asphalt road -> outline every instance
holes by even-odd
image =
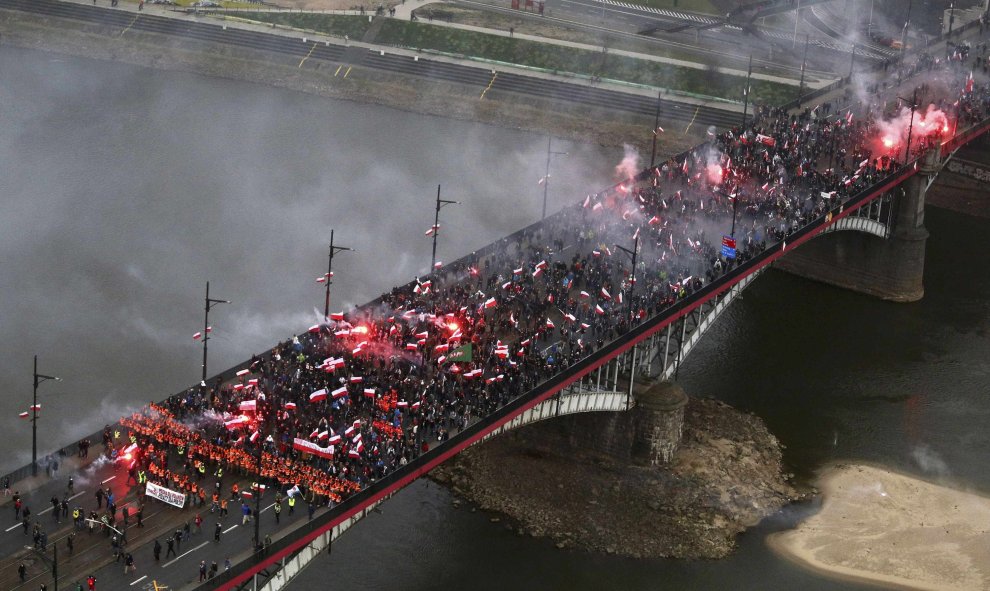
[[[604,88],[500,71],[493,81],[492,69],[411,57],[387,52],[383,55],[378,52],[290,37],[172,18],[48,0],[0,0],[0,9],[16,10],[121,28],[121,36],[131,31],[153,33],[250,48],[299,59],[306,68],[331,68],[342,65],[346,68],[361,68],[460,83],[476,87],[480,95],[491,84],[490,93],[510,93],[544,98],[612,110],[620,110],[652,117],[656,109],[656,97],[619,92]],[[707,127],[711,125],[724,129],[738,123],[740,115],[723,109],[664,100],[663,119]]]

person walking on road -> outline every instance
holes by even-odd
[[[170,556],[175,556],[176,552],[174,546],[174,538],[171,536],[166,539],[167,549],[166,556],[166,560]]]
[[[245,525],[250,522],[251,518],[251,510],[250,506],[246,503],[242,503],[242,508],[241,506],[242,514],[242,525]]]
[[[207,566],[205,560],[201,560],[199,567],[199,581],[201,582],[206,580],[207,574]]]
[[[217,522],[216,524],[214,536],[215,542],[219,544],[221,536],[222,531],[222,527],[220,522]]]
[[[282,509],[281,500],[277,500],[274,506],[274,512],[277,525],[280,522],[280,516]]]
[[[21,562],[18,567],[18,574],[22,583],[26,581],[26,570],[27,572],[26,565],[22,562]]]
[[[91,574],[87,579],[88,590],[91,591],[96,591],[96,578],[95,576]]]
[[[154,542],[153,551],[154,559],[156,563],[160,561],[160,556],[162,548],[160,542],[156,539]]]

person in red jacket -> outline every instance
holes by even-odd
[[[95,576],[91,574],[87,579],[87,582],[89,591],[95,591],[96,587],[96,580]]]

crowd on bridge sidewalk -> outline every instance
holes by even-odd
[[[304,491],[309,502],[333,505],[402,466],[476,419],[488,414],[653,316],[805,226],[833,211],[848,198],[896,171],[907,158],[904,130],[889,123],[904,107],[864,92],[861,108],[836,112],[828,105],[810,105],[798,115],[762,108],[748,125],[719,134],[686,155],[661,163],[637,180],[623,182],[551,217],[541,225],[387,293],[375,303],[346,313],[335,313],[303,335],[284,342],[253,360],[235,379],[202,385],[124,420],[139,444],[140,461],[153,481],[185,491],[195,504],[212,496],[202,485],[202,475],[226,469],[250,474],[265,486]],[[972,58],[956,48],[938,59],[922,55],[913,66],[924,103],[912,122],[911,158],[932,148],[957,129],[988,116],[988,91],[970,76]],[[721,255],[720,240],[733,226],[739,246],[734,259]],[[635,278],[628,255],[637,243]],[[624,179],[638,171],[628,167],[617,174]]]

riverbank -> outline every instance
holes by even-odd
[[[877,467],[852,464],[837,464],[822,470],[818,480],[824,500],[820,511],[792,530],[772,535],[768,539],[771,547],[784,557],[824,575],[899,588],[945,591],[980,590],[990,586],[990,499]]]
[[[737,535],[787,504],[804,496],[788,482],[789,475],[783,474],[781,446],[759,418],[710,399],[692,399],[686,407],[683,442],[670,466],[658,468],[632,465],[571,444],[554,422],[532,425],[467,450],[430,474],[433,479],[449,486],[456,495],[495,515],[492,522],[502,521],[522,535],[551,538],[558,547],[641,558],[722,558],[734,551]],[[592,414],[581,416],[578,429],[596,428],[594,421],[605,423],[606,416]]]
[[[342,74],[335,64],[301,68],[298,58],[227,45],[175,38],[158,34],[129,31],[123,36],[120,29],[0,9],[0,42],[6,45],[86,58],[120,62],[157,69],[187,72],[212,77],[264,84],[328,98],[375,104],[406,111],[539,133],[583,143],[611,147],[629,144],[644,154],[651,149],[653,117],[577,105],[562,109],[559,101],[490,92],[482,98],[480,88],[357,67]],[[699,137],[668,128],[658,148],[658,155],[675,154],[696,145]],[[695,133],[704,133],[704,126],[695,126]]]

